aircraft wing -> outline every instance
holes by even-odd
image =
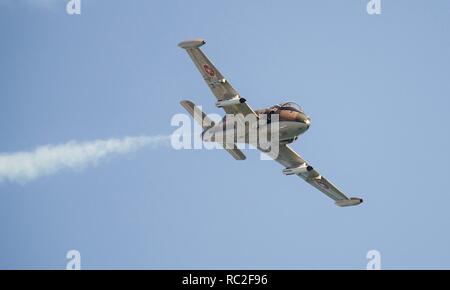
[[[196,39],[198,40],[193,40],[181,42],[178,46],[186,50],[207,84],[219,102],[220,101],[229,100],[240,96],[239,94],[201,50],[200,47],[206,43],[203,39]],[[227,114],[234,114],[236,115],[240,113],[245,116],[249,114],[257,115],[245,102],[224,107],[223,108]]]
[[[317,189],[322,192],[335,201],[336,205],[341,206],[350,206],[357,205],[363,202],[363,200],[359,198],[349,198],[341,191],[312,167],[297,153],[288,146],[286,145],[280,144],[278,156],[274,159],[281,164],[287,168],[286,170],[293,169],[301,167],[305,168],[304,172],[296,174]]]

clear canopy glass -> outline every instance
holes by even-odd
[[[286,102],[288,103],[284,103],[280,105],[283,109],[284,108],[300,112],[303,112],[303,108],[297,104],[293,102]]]

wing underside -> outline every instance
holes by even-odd
[[[303,173],[295,174],[300,177],[320,191],[335,201],[336,205],[341,206],[349,206],[361,204],[363,200],[359,198],[349,198],[333,184],[324,177],[317,171],[311,167],[308,167],[311,169]],[[308,165],[308,163],[297,153],[293,150],[287,145],[280,144],[278,156],[273,159],[287,168],[295,168]]]
[[[197,68],[210,89],[218,101],[229,100],[239,96],[239,94],[203,52],[200,48],[206,42],[199,38],[198,40],[186,41],[179,44],[181,48],[185,49],[188,54]],[[228,106],[223,108],[227,114],[243,114],[244,116],[250,114],[256,114],[253,109],[251,109],[245,102],[239,104]]]

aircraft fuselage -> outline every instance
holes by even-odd
[[[267,126],[267,130],[268,134],[272,134],[270,123],[278,122],[276,127],[278,131],[278,140],[282,143],[286,144],[295,141],[298,137],[309,129],[311,122],[310,118],[303,112],[299,106],[293,103],[286,103],[281,105],[277,105],[272,107],[255,111],[259,118],[266,121],[262,124]],[[237,130],[236,119],[225,117],[221,122],[205,130],[202,134],[203,140],[209,142],[216,142],[219,140],[224,140],[224,136],[234,136],[233,142],[237,142],[239,140],[249,143],[249,133],[252,128],[252,124],[245,123],[245,131],[241,131]]]

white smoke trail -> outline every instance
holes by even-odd
[[[127,137],[120,139],[96,140],[89,142],[83,142],[71,141],[64,144],[40,146],[33,151],[27,152],[20,152],[4,154],[0,154],[0,182],[6,181],[24,183],[38,178],[44,176],[53,174],[65,168],[74,169],[80,169],[90,165],[96,164],[99,160],[103,159],[112,154],[125,154],[139,149],[145,147],[150,147],[155,148],[164,145],[170,144],[170,136],[139,136],[135,137]]]

